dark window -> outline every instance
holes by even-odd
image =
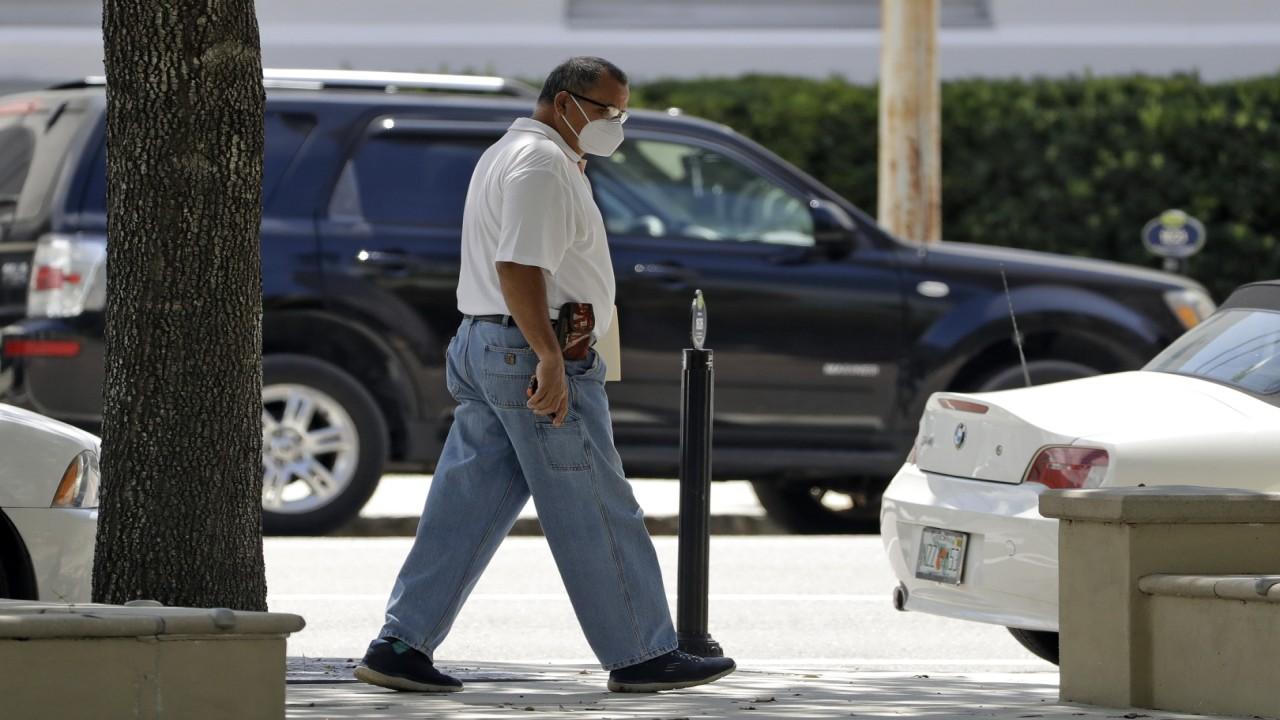
[[[263,182],[263,197],[265,205],[285,174],[297,152],[315,125],[315,119],[309,115],[293,113],[268,112],[264,118],[265,136]],[[97,152],[85,192],[84,211],[92,213],[104,213],[106,205],[106,184],[105,149],[101,145]]]
[[[493,142],[492,138],[461,138],[406,135],[382,135],[369,138],[348,163],[335,189],[330,208],[331,217],[360,217],[371,222],[453,228],[461,227],[464,203],[471,176],[481,155]]]
[[[87,116],[83,103],[33,95],[1,103],[0,114],[0,194],[5,214],[13,218],[28,220],[44,217],[54,200],[56,187],[81,127]]]
[[[298,113],[284,113],[268,112],[265,117],[265,133],[263,187],[264,206],[271,198],[278,185],[286,173],[298,151],[316,124],[314,117],[308,114]]]
[[[85,190],[83,210],[88,213],[105,213],[106,202],[105,141],[98,146]]]
[[[611,157],[592,160],[586,167],[606,226],[611,233],[717,241],[745,241],[784,245],[814,246],[813,223],[806,201],[767,177],[725,155],[706,148],[669,141],[639,139],[626,141]]]
[[[21,192],[29,172],[35,148],[35,134],[29,129],[21,125],[15,125],[0,129],[0,202],[15,202]],[[13,210],[11,206],[0,207],[0,211]]]

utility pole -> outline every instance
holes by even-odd
[[[905,241],[935,242],[941,239],[941,210],[940,105],[936,55],[938,19],[938,0],[882,0],[882,53],[880,75],[878,214],[881,225]]]

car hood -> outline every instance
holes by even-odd
[[[84,450],[98,451],[100,442],[96,436],[50,418],[5,404],[0,404],[0,507],[49,507],[61,477],[73,459]]]
[[[1038,450],[1050,445],[1084,445],[1104,448],[1113,454],[1112,469],[1119,485],[1151,480],[1155,484],[1168,484],[1171,477],[1186,477],[1188,483],[1207,484],[1183,471],[1161,479],[1145,470],[1138,474],[1138,465],[1167,467],[1175,456],[1190,468],[1213,460],[1219,467],[1232,466],[1245,457],[1250,465],[1259,454],[1276,456],[1280,440],[1280,409],[1229,387],[1191,377],[1139,370],[1016,390],[976,394],[937,393],[928,402],[917,444],[917,461],[923,469],[946,475],[1010,483],[1020,482]],[[1241,449],[1264,440],[1271,443],[1263,448]],[[1133,470],[1121,474],[1126,465]]]
[[[984,267],[995,272],[1000,268],[1005,269],[1011,279],[1020,278],[1039,280],[1058,278],[1078,282],[1093,282],[1148,286],[1167,289],[1195,288],[1203,290],[1203,286],[1183,276],[1133,265],[1103,260],[997,246],[952,242],[947,241],[923,246],[925,267],[937,268],[949,266]]]

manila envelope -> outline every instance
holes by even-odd
[[[609,331],[598,339],[595,346],[596,351],[606,364],[606,382],[621,381],[620,332],[616,304],[612,309],[612,320]]]

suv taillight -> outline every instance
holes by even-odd
[[[106,241],[102,236],[50,234],[40,238],[35,252],[28,290],[27,313],[28,317],[69,317],[78,315],[87,310],[101,310],[105,305],[105,281]]]
[[[1107,471],[1109,464],[1109,455],[1105,450],[1093,448],[1067,447],[1050,447],[1042,450],[1032,463],[1027,473],[1025,481],[1031,483],[1038,483],[1052,489],[1074,489],[1098,487]]]

